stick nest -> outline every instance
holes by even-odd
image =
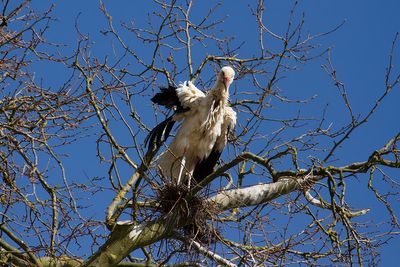
[[[190,196],[187,186],[183,184],[179,185],[170,183],[166,183],[165,186],[158,191],[158,199],[161,214],[166,214],[172,212],[176,213],[182,220],[186,222],[185,226],[182,228],[183,232],[186,236],[194,239],[203,243],[215,243],[215,230],[211,225],[207,224],[207,220],[214,217],[217,212],[213,207],[208,204],[206,205],[204,200],[201,196],[195,195]]]

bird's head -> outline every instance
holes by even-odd
[[[226,90],[228,89],[230,85],[233,81],[234,80],[235,72],[232,67],[228,66],[224,66],[220,71],[218,76],[218,80],[224,84]]]

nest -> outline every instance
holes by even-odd
[[[197,195],[191,196],[189,195],[190,191],[188,190],[187,186],[183,184],[179,185],[168,183],[158,191],[158,199],[161,214],[166,214],[173,212],[177,214],[177,218],[179,218],[186,222],[185,226],[182,228],[183,234],[188,237],[192,238],[203,243],[214,243],[215,232],[216,230],[211,226],[207,224],[207,220],[213,217],[216,212],[208,204],[206,205],[203,198]]]

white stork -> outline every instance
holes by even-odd
[[[231,67],[225,66],[220,70],[213,88],[205,94],[200,90],[190,81],[182,83],[177,87],[170,86],[167,88],[161,88],[161,92],[157,93],[151,100],[155,103],[175,110],[175,113],[155,127],[146,138],[145,142],[148,143],[149,150],[153,150],[164,142],[168,136],[173,126],[176,121],[183,121],[174,139],[166,150],[160,156],[158,163],[159,168],[163,176],[179,184],[184,180],[188,179],[188,185],[190,188],[190,181],[192,176],[197,183],[203,180],[207,175],[211,174],[227,142],[227,137],[230,130],[232,130],[236,123],[236,113],[232,108],[228,106],[229,87],[233,81],[235,73]]]

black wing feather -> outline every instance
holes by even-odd
[[[153,128],[152,130],[145,139],[145,144],[150,151],[154,151],[160,147],[167,139],[175,123],[172,115]],[[164,87],[160,88],[160,92],[156,94],[151,99],[152,102],[170,109],[174,109],[175,113],[181,113],[185,112],[189,110],[189,108],[184,108],[181,104],[177,95],[176,92],[177,87],[170,85],[168,87]]]
[[[169,135],[174,125],[175,121],[173,120],[173,116],[170,116],[162,122],[153,128],[145,139],[145,145],[148,146],[149,151],[153,151],[161,146],[163,142],[165,142]]]
[[[153,98],[151,98],[151,101],[156,104],[164,106],[171,109],[175,106],[176,106],[180,105],[178,95],[177,97],[176,91],[177,87],[170,85],[167,87],[161,87],[159,93],[155,94]]]
[[[215,146],[211,152],[208,157],[199,162],[195,167],[193,174],[193,177],[197,183],[199,183],[205,178],[213,172],[216,165],[221,155],[222,151],[218,151]]]
[[[164,106],[172,110],[175,106],[175,112],[179,113],[182,112],[189,110],[188,108],[184,108],[181,104],[177,95],[176,92],[177,87],[176,87],[172,85],[167,86],[169,87],[164,87],[160,88],[160,92],[155,95],[151,100],[153,103]]]

